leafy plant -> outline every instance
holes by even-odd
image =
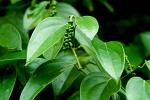
[[[16,99],[25,100],[44,99],[41,93],[47,90],[49,91],[44,94],[53,94],[49,98],[58,100],[63,98],[60,98],[65,95],[68,100],[137,100],[150,100],[150,91],[149,93],[150,85],[149,80],[143,80],[140,76],[136,75],[138,69],[146,68],[150,70],[150,61],[145,61],[144,64],[139,66],[141,63],[143,58],[149,55],[149,48],[147,43],[149,32],[142,33],[139,37],[141,42],[146,49],[146,53],[141,57],[140,50],[136,51],[137,46],[136,48],[135,44],[127,46],[120,42],[114,41],[105,42],[99,39],[97,35],[99,28],[98,21],[94,17],[90,16],[81,16],[75,8],[70,5],[66,3],[59,3],[54,0],[48,1],[42,1],[38,3],[34,0],[30,3],[32,4],[27,9],[22,17],[14,19],[17,21],[7,20],[11,14],[12,15],[17,13],[11,12],[0,18],[2,20],[0,23],[0,55],[0,100],[8,100],[15,97],[14,93],[19,91],[19,97]],[[101,2],[105,2],[105,5],[110,9],[110,5],[107,4],[106,0],[102,0]],[[11,0],[12,3],[16,3],[22,0]],[[136,55],[136,59],[132,58],[135,54],[140,54],[138,55]],[[92,2],[89,0],[83,0],[87,2]],[[133,67],[132,63],[136,64]]]

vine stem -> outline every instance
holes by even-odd
[[[129,71],[132,72],[133,70],[132,66],[129,60],[127,55],[125,55],[125,60],[128,66]]]
[[[133,73],[140,68],[142,68],[146,65],[145,64],[144,62],[142,65],[137,67],[137,68],[134,69],[126,75],[121,78],[122,79],[126,78],[127,76]]]
[[[75,50],[75,48],[71,48],[74,55],[78,65],[77,67],[76,65],[77,69],[81,70],[79,69],[82,69],[82,67],[79,60]]]

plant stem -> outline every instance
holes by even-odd
[[[77,69],[81,70],[79,69],[82,69],[82,67],[79,60],[75,50],[75,48],[71,48],[74,55],[78,65],[77,67],[76,65]]]
[[[125,55],[125,60],[128,66],[129,71],[132,72],[133,70],[132,66],[129,60],[127,55]]]
[[[145,64],[144,62],[141,66],[139,66],[133,70],[131,71],[126,75],[121,78],[122,79],[123,79],[134,72],[140,68],[142,68],[146,65]]]

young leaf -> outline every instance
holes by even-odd
[[[73,67],[69,68],[63,72],[63,73],[56,78],[57,79],[53,81],[52,84],[55,95],[57,96],[61,94],[67,90],[78,76],[79,76],[79,73],[77,69],[75,68],[74,67],[74,63],[73,65],[69,65]]]
[[[96,51],[96,55],[104,70],[117,81],[119,81],[119,79],[123,71],[125,63],[125,55],[124,50],[122,46],[119,42],[112,42],[104,43],[101,41],[97,39],[94,39],[93,42],[93,46],[94,46]]]
[[[150,60],[146,61],[145,61],[147,68],[148,66],[149,72],[150,70]]]
[[[97,34],[99,27],[97,20],[93,17],[89,16],[85,16],[81,17],[75,17],[75,22],[77,26],[77,29],[78,27],[80,31],[81,30],[89,39],[93,40],[94,36]]]
[[[19,32],[16,28],[16,27],[11,24],[2,24],[0,27],[0,46],[5,47],[12,50],[21,50],[22,48],[22,44],[21,37]]]
[[[139,77],[134,77],[130,79],[127,84],[126,88],[126,92],[127,100],[150,100],[150,81],[146,81],[142,79]]]
[[[67,17],[71,15],[77,16],[81,16],[80,15],[76,9],[70,5],[66,3],[58,3],[56,6],[56,15],[54,16],[63,17]]]
[[[48,9],[47,11],[46,6],[50,3],[48,1],[44,1],[39,4],[36,4],[35,8],[31,9],[31,7],[27,8],[27,9],[24,16],[23,21],[23,25],[25,29],[25,30],[29,30],[32,29],[37,26],[37,24],[43,20],[45,18],[49,16]]]
[[[48,63],[41,65],[43,66],[38,67],[38,68],[33,74],[30,78],[26,85],[25,86],[21,94],[20,99],[21,100],[33,100],[43,89],[53,81],[57,78],[55,77],[57,77],[68,68],[70,68],[70,63],[58,62],[46,62]]]
[[[40,23],[35,29],[30,39],[27,50],[27,64],[31,62],[37,57],[44,53],[46,51],[51,47],[58,43],[59,41],[60,43],[60,39],[63,38],[65,31],[65,26],[66,28],[65,24],[67,23],[65,19],[60,17],[51,17],[47,18]],[[56,52],[58,52],[57,49]]]
[[[87,75],[89,76],[85,77],[85,78],[82,82],[80,88],[80,100],[109,100],[110,96],[114,93],[118,91],[120,87],[120,84],[117,84],[111,77],[105,76],[98,72],[94,72],[96,73],[91,73]]]
[[[0,99],[3,100],[9,100],[10,97],[14,87],[16,79],[16,74],[14,70],[14,69],[11,68],[11,69],[3,71],[4,72],[0,72]]]

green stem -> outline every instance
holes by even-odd
[[[119,91],[121,93],[125,96],[126,96],[126,93],[124,88],[122,86]]]
[[[126,54],[125,59],[126,63],[128,64],[128,68],[131,73],[133,70],[132,66],[129,60],[127,55]]]
[[[78,65],[77,67],[76,65],[77,69],[81,70],[79,69],[82,69],[82,67],[79,60],[75,50],[75,48],[71,48],[74,55]]]
[[[127,76],[133,73],[140,68],[143,68],[145,65],[145,63],[143,64],[140,66],[139,66],[130,72],[126,75],[121,78],[122,79],[126,78]]]

